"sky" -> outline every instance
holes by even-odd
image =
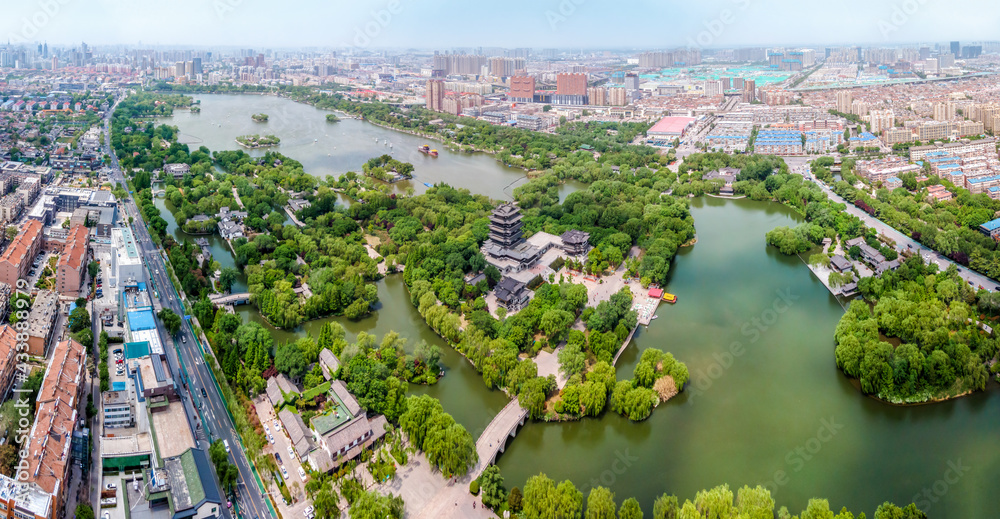
[[[443,49],[484,46],[577,49],[631,49],[679,47],[718,48],[740,46],[854,44],[888,45],[1000,39],[1000,3],[995,0],[665,0],[505,0],[497,3],[472,0],[285,0],[0,0],[0,34],[14,42],[46,41],[52,44],[106,44],[192,46],[231,46],[257,48],[348,47],[367,49]]]

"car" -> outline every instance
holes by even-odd
[[[308,515],[313,514],[315,510],[314,506],[310,505],[304,511],[305,514]]]
[[[288,477],[288,473],[284,465],[283,464],[280,468],[283,476],[287,481]]]
[[[306,474],[304,470],[300,465],[298,468],[298,473],[301,479],[305,480],[306,478]],[[310,507],[306,509],[311,513],[312,509],[311,505]]]
[[[188,342],[186,340],[186,336],[182,336],[182,342],[184,343]]]
[[[267,438],[270,444],[274,444],[275,442],[274,437],[268,433]]]
[[[289,455],[293,458],[295,458],[295,453],[292,447],[293,446],[288,446],[287,448]]]
[[[207,399],[207,393],[205,389],[206,388],[201,388],[201,391],[202,397]]]
[[[274,454],[274,455],[279,465],[282,465],[283,463],[279,454],[277,453]]]
[[[266,423],[263,424],[263,428],[265,432],[265,433],[269,433],[271,431]]]
[[[110,514],[108,511],[104,511],[102,515],[102,519],[110,519]]]
[[[113,350],[113,353],[117,354],[121,354],[123,353],[123,349],[121,348],[117,348]]]

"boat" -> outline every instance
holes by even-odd
[[[425,182],[423,184],[428,187],[433,187],[433,185],[429,183]]]
[[[423,153],[429,153],[430,151],[430,147],[426,144],[424,144],[417,147],[418,151],[422,152]]]
[[[654,314],[651,318],[651,320],[654,320],[658,318],[658,315]]]
[[[662,297],[662,300],[668,303],[672,304],[677,302],[677,296],[669,293],[664,293]]]
[[[314,139],[314,142],[318,142],[318,139]]]
[[[437,157],[438,155],[438,150],[434,149],[431,149],[429,153],[429,155],[433,157]]]

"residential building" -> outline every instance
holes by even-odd
[[[60,295],[74,298],[78,296],[85,276],[90,236],[89,229],[83,225],[77,225],[71,229],[61,256],[58,261],[56,271],[56,289]]]
[[[877,134],[893,127],[895,122],[894,113],[890,108],[886,110],[875,110],[870,113],[869,116],[871,128],[870,132]]]
[[[35,483],[22,482],[8,476],[0,474],[0,517],[7,519],[53,519],[52,496],[43,490]]]
[[[757,100],[756,88],[755,84],[755,80],[751,79],[744,79],[744,86],[742,96],[742,101],[744,102],[751,103]]]
[[[49,290],[40,290],[35,297],[28,318],[28,337],[27,341],[28,353],[35,356],[45,356],[48,345],[51,339],[59,309],[58,296],[56,292]]]
[[[215,475],[206,450],[189,448],[180,455],[163,460],[163,469],[151,469],[161,473],[155,477],[147,473],[146,480],[151,482],[155,480],[159,485],[154,489],[150,487],[149,494],[151,503],[158,498],[169,503],[172,519],[208,519],[222,516],[222,508],[226,506],[226,501],[220,493],[214,479]],[[172,499],[165,498],[168,493]]]
[[[0,281],[16,288],[18,279],[27,278],[27,273],[30,269],[35,258],[41,249],[43,240],[41,222],[34,220],[29,220],[23,227],[22,231],[17,235],[0,257]]]
[[[853,95],[851,90],[839,90],[836,94],[836,111],[846,114],[850,114],[853,102]]]
[[[932,109],[933,113],[933,119],[936,121],[951,121],[955,116],[955,104],[947,100],[947,102],[937,103],[934,104]]]
[[[36,401],[35,421],[24,449],[28,451],[28,481],[36,484],[44,491],[53,496],[52,517],[62,517],[62,509],[66,496],[72,464],[68,453],[71,447],[72,435],[79,417],[77,411],[84,388],[86,376],[86,350],[83,345],[71,339],[59,343],[54,350]]]
[[[18,349],[17,333],[13,327],[6,324],[0,325],[0,401],[6,401],[6,396],[12,388],[18,367],[17,357]]]
[[[885,158],[865,161],[857,161],[855,164],[855,173],[873,184],[880,182],[884,182],[891,177],[899,177],[904,174],[910,172],[919,172],[922,168],[915,164],[909,164],[906,160],[896,156],[890,156]]]
[[[426,92],[425,96],[426,102],[426,108],[430,110],[439,112],[443,111],[443,103],[445,92],[444,81],[435,79],[429,79],[426,84]]]
[[[906,128],[894,128],[890,127],[883,130],[882,133],[882,138],[884,145],[891,146],[898,143],[910,142],[915,140],[912,129]]]
[[[925,146],[913,147],[909,148],[910,160],[915,162],[923,159],[926,154],[936,151],[943,151],[958,155],[974,153],[992,153],[995,157],[996,153],[996,139],[992,138],[985,138],[977,140],[964,140],[956,142],[943,144],[934,144]]]
[[[589,87],[587,90],[588,104],[596,106],[607,106],[608,104],[607,90],[603,87]]]
[[[628,98],[626,89],[623,87],[612,87],[607,90],[607,104],[611,106],[624,106],[628,105]]]
[[[980,225],[979,228],[980,232],[996,240],[1000,241],[1000,218],[991,220]]]
[[[175,179],[181,179],[190,172],[190,165],[182,163],[173,163],[164,165],[163,169],[164,173],[171,176]]]

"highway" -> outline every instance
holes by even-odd
[[[977,290],[981,287],[990,291],[1000,290],[995,280],[956,263],[942,254],[925,246],[858,208],[838,195],[826,184],[817,180],[816,182],[829,198],[835,202],[845,204],[848,213],[861,219],[866,226],[873,228],[880,234],[887,237],[895,242],[897,251],[919,252],[925,263],[934,262],[942,270],[946,270],[951,264],[955,264],[961,278],[973,288]],[[792,171],[799,174],[809,173],[809,167],[806,163],[800,168],[793,168]]]
[[[237,482],[237,501],[242,512],[241,516],[259,519],[272,517],[262,495],[225,406],[223,398],[214,384],[209,367],[205,364],[202,349],[188,322],[184,321],[178,336],[168,341],[163,328],[158,328],[171,371],[177,378],[179,374],[178,386],[187,388],[188,395],[185,399],[185,408],[194,427],[200,446],[207,449],[206,440],[210,442],[219,439],[227,441],[231,450],[230,459],[238,467],[239,476]],[[124,203],[125,213],[122,218],[133,217],[132,231],[145,264],[151,299],[158,294],[158,302],[161,307],[170,309],[183,318],[186,314],[176,290],[167,273],[164,260],[158,248],[153,242],[132,196],[130,193]],[[111,159],[110,178],[129,190],[117,158],[110,144],[110,123],[112,115],[119,101],[106,114],[104,123],[105,143],[105,152]],[[207,431],[201,431],[201,424],[205,424]],[[224,516],[230,516],[227,509]],[[202,397],[203,389],[207,398]]]

